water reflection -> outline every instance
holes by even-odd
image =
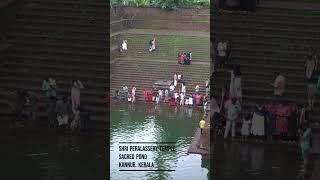
[[[178,180],[187,179],[207,180],[208,178],[209,160],[202,160],[201,155],[187,154],[187,150],[191,142],[194,131],[198,124],[198,120],[203,114],[199,111],[191,111],[190,114],[186,114],[187,108],[173,107],[158,105],[157,106],[141,104],[131,105],[119,103],[112,106],[111,111],[111,156],[111,179],[136,179],[140,180],[147,179],[173,179]],[[151,172],[119,172],[119,153],[119,143],[124,141],[141,142],[175,142],[176,151],[174,152],[159,151],[147,153],[148,161],[152,161],[156,164],[154,169],[174,169],[174,172],[163,171]],[[129,144],[133,146],[138,144]]]
[[[299,175],[300,164],[299,155],[299,149],[292,147],[269,145],[260,145],[235,142],[226,142],[221,139],[217,139],[214,151],[217,156],[214,156],[214,168],[215,178],[221,180],[234,180],[238,179],[255,180],[257,179],[261,180],[280,179],[278,180],[287,179],[296,179]]]
[[[68,179],[103,179],[105,176],[105,169],[104,152],[102,144],[98,143],[90,137],[83,137],[57,134],[57,133],[48,129],[47,131],[41,131],[37,134],[23,133],[18,133],[14,135],[2,135],[0,138],[1,142],[5,142],[6,146],[1,146],[0,151],[0,155],[1,161],[0,166],[2,174],[2,179],[8,179],[15,180],[28,178],[29,179],[55,179],[59,180]]]

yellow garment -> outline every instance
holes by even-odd
[[[204,128],[205,126],[205,121],[204,120],[200,120],[199,124],[200,128]]]

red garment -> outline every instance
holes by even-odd
[[[176,99],[173,97],[172,96],[171,102],[171,106],[176,106]]]
[[[147,100],[148,102],[152,102],[152,98],[153,96],[151,91],[147,91]]]
[[[181,63],[181,54],[179,54],[177,58],[178,63]]]
[[[184,61],[186,57],[183,53],[180,57],[180,62],[183,63],[184,63]]]
[[[288,130],[288,118],[290,114],[290,110],[289,106],[283,106],[277,105],[276,110],[276,129],[278,134],[282,133],[286,133]]]
[[[196,97],[196,104],[199,105],[201,104],[201,95],[197,94]]]

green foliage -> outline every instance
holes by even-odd
[[[111,0],[111,4],[114,6],[128,6],[147,7],[159,7],[163,9],[173,10],[179,7],[209,7],[210,5],[210,0]]]

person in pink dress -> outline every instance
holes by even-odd
[[[290,114],[290,109],[288,105],[285,105],[281,103],[280,102],[277,106],[276,104],[276,126],[277,134],[278,134],[283,137],[288,131],[288,118]]]
[[[196,105],[201,105],[201,95],[200,94],[196,94]]]
[[[71,129],[74,130],[79,126],[80,116],[80,110],[79,112],[80,104],[80,89],[83,89],[84,87],[81,81],[79,80],[73,80],[72,83],[71,95],[72,109],[73,116],[71,124]]]

